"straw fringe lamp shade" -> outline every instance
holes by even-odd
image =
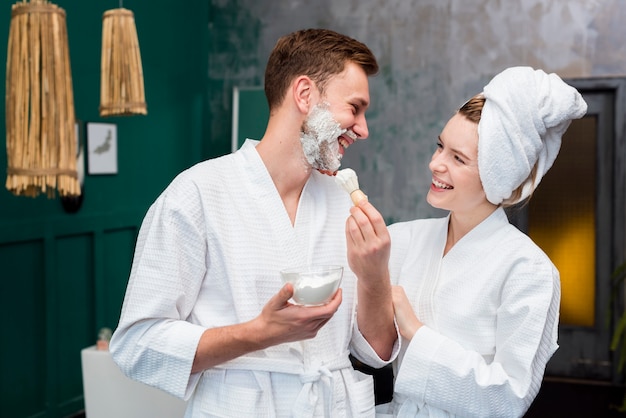
[[[129,115],[141,114],[146,116],[147,110],[145,99],[142,66],[138,41],[133,12],[123,8],[106,11],[103,16],[102,48],[101,61],[101,89],[100,116]]]
[[[61,196],[76,196],[81,194],[76,169],[76,141],[74,103],[67,36],[65,11],[46,0],[32,0],[15,3],[12,7],[7,56],[6,85],[6,125],[7,171],[6,188],[14,194],[33,197],[45,192],[49,198],[54,197],[56,188]]]

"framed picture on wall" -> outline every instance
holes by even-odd
[[[118,170],[117,151],[117,128],[116,124],[106,123],[90,123],[87,123],[87,160],[88,174],[93,175],[98,175],[117,174]]]

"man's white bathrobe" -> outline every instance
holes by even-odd
[[[409,343],[403,342],[396,372],[393,406],[396,415],[403,417],[514,417],[523,415],[537,394],[547,362],[557,348],[558,319],[560,298],[560,282],[558,272],[547,256],[527,236],[508,223],[504,209],[500,208],[460,240],[447,254],[443,256],[447,234],[448,218],[411,221],[390,226],[392,249],[390,268],[393,280],[404,288],[418,317],[424,324]]]
[[[255,148],[256,141],[247,141],[237,153],[200,163],[179,175],[150,208],[141,227],[120,322],[111,341],[112,356],[127,376],[189,400],[186,417],[306,416],[361,417],[374,415],[373,378],[352,370],[348,355],[349,349],[364,362],[376,367],[385,365],[359,332],[356,322],[356,279],[346,263],[345,224],[351,204],[349,196],[331,177],[314,172],[302,192],[294,227],[291,222],[273,182]],[[282,286],[280,269],[308,264],[344,265],[343,301],[338,311],[314,339],[276,346],[238,358],[202,373],[189,374],[199,338],[205,329],[241,323],[258,316],[265,304]]]

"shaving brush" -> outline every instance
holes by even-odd
[[[336,182],[345,190],[349,193],[353,202],[356,207],[360,201],[364,199],[367,200],[367,196],[359,189],[358,178],[354,170],[347,168],[338,171],[335,177]]]

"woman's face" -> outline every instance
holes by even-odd
[[[432,173],[432,181],[426,200],[434,207],[454,212],[458,214],[467,213],[492,205],[487,201],[479,176],[477,156],[478,134],[478,125],[470,121],[464,116],[457,113],[447,123],[438,139],[437,148],[432,157],[429,167]]]

